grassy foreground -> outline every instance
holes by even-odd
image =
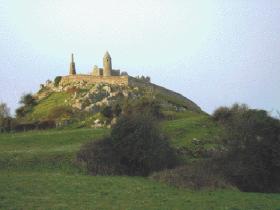
[[[67,175],[59,173],[46,173],[26,172],[22,173],[10,172],[5,172],[0,174],[0,185],[1,189],[0,196],[1,201],[0,206],[1,209],[109,209],[129,209],[134,210],[139,209],[155,209],[168,210],[172,209],[209,210],[233,210],[244,209],[249,210],[258,209],[262,210],[279,209],[280,195],[271,195],[251,193],[242,193],[235,191],[201,191],[196,192],[185,190],[181,190],[151,181],[144,178],[134,177],[94,177],[83,175]]]
[[[169,209],[211,210],[280,210],[280,194],[243,193],[236,190],[221,190],[213,191],[209,190],[197,191],[192,191],[185,189],[179,189],[144,178],[138,177],[95,177],[86,175],[84,171],[75,164],[75,153],[84,142],[95,139],[109,132],[105,129],[80,129],[70,130],[64,130],[36,131],[23,133],[11,134],[0,134],[0,209],[111,209]],[[183,118],[170,121],[164,124],[165,128],[170,135],[175,134],[179,136],[177,143],[175,138],[172,142],[177,146],[187,144],[194,137],[200,138],[205,137],[215,129],[215,126],[208,123],[204,126],[198,126],[203,122],[193,116],[196,120],[191,121],[195,123],[188,126],[191,131],[189,134],[178,133],[186,124],[188,120]]]

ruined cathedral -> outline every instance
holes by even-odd
[[[96,65],[93,67],[92,76],[105,76],[103,77],[112,76],[120,76],[120,70],[113,70],[112,67],[112,59],[108,51],[107,50],[103,58],[103,68],[98,68],[98,66]],[[76,75],[76,71],[75,67],[74,58],[73,54],[72,54],[69,73],[71,75]],[[125,75],[125,73],[122,74]]]
[[[84,81],[92,83],[104,83],[113,84],[124,85],[128,85],[131,79],[126,72],[120,72],[120,70],[116,70],[112,69],[112,59],[108,51],[104,54],[103,61],[103,68],[99,68],[99,67],[95,65],[92,70],[91,74],[78,74],[76,70],[74,59],[74,55],[72,53],[70,67],[69,71],[69,75],[65,76],[62,77],[62,83],[67,83],[75,81]]]

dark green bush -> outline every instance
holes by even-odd
[[[137,76],[135,77],[137,80],[150,83],[151,82],[151,78],[149,76],[145,76],[141,75],[143,76]]]
[[[154,173],[150,176],[150,178],[167,184],[181,188],[187,188],[197,190],[204,188],[210,189],[223,188],[233,188],[225,179],[222,174],[218,171],[218,167],[216,167],[214,162],[206,161],[197,161],[199,162],[192,163],[172,169],[162,171]]]
[[[59,84],[62,78],[61,76],[57,76],[54,80],[54,85],[56,88]]]
[[[114,114],[114,115],[118,117],[121,113],[122,112],[122,108],[121,108],[120,104],[115,104],[112,109],[112,110]]]
[[[32,106],[36,105],[36,101],[34,97],[33,97],[31,93],[27,94],[25,94],[21,97],[20,102],[22,104],[26,107],[32,107]]]
[[[15,119],[14,119],[11,117],[6,117],[4,118],[0,118],[0,133],[3,132],[10,132],[13,128],[13,126]]]
[[[56,126],[56,125],[55,121],[51,120],[45,120],[38,122],[37,128],[40,129],[48,129],[55,128]]]
[[[213,114],[212,116],[215,121],[222,122],[228,121],[232,116],[232,114],[229,108],[227,107],[219,107],[221,108],[216,109]]]
[[[33,107],[34,106],[22,106],[18,108],[17,108],[15,112],[16,112],[16,117],[19,118],[25,117],[27,113],[31,112]]]
[[[129,115],[133,113],[145,113],[152,116],[157,119],[163,119],[164,116],[161,110],[160,102],[156,100],[144,97],[144,98],[139,99],[132,102],[128,102],[125,104],[123,109],[124,113],[124,114]]]
[[[54,119],[52,120],[56,119],[65,118],[70,118],[74,113],[73,109],[69,106],[57,106],[59,107],[54,107],[50,112],[48,116],[48,119]]]
[[[147,176],[152,172],[174,167],[177,162],[175,154],[172,148],[171,148],[167,139],[160,131],[155,124],[154,118],[152,116],[145,114],[134,114],[130,115],[121,116],[113,128],[112,127],[111,137],[83,146],[78,155],[78,159],[85,164],[90,173],[103,175],[106,174],[117,174],[136,175]]]
[[[31,122],[29,123],[19,123],[15,125],[14,130],[18,132],[22,131],[26,131],[33,130],[37,129],[38,125],[38,122]]]
[[[223,140],[224,147],[226,151],[222,159],[222,165],[225,176],[234,184],[244,191],[273,192],[280,192],[280,121],[269,116],[266,111],[249,109],[245,106],[235,105],[228,110],[232,116],[223,122],[225,129]]]
[[[140,113],[127,116],[127,115],[122,116],[118,121],[115,126],[113,126],[111,134],[114,147],[115,151],[117,151],[121,165],[124,165],[125,173],[129,175],[141,175],[145,176],[149,174],[154,171],[157,171],[168,168],[172,168],[176,163],[176,159],[175,155],[174,150],[170,147],[168,139],[163,135],[156,125],[154,118],[148,114]]]
[[[16,114],[16,117],[19,118],[24,117],[26,113],[24,107],[20,107],[15,110]]]
[[[16,116],[17,118],[21,118],[25,116],[26,114],[30,112],[37,103],[35,98],[33,97],[31,93],[27,94],[25,94],[21,97],[20,102],[21,105],[22,103],[22,106],[16,109]]]
[[[113,116],[113,111],[111,106],[106,106],[101,109],[101,114],[104,114],[102,115],[108,118],[112,118]]]
[[[119,175],[123,173],[117,157],[117,155],[113,149],[112,141],[110,137],[105,137],[105,138],[94,141],[92,141],[82,146],[80,150],[77,155],[77,159],[80,163],[84,163],[86,167],[90,174],[95,175]]]

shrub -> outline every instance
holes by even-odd
[[[25,115],[24,108],[25,107],[20,107],[15,110],[16,116],[18,118],[23,117]]]
[[[6,118],[10,116],[10,110],[6,103],[0,103],[0,118]]]
[[[181,166],[174,169],[166,170],[154,173],[149,178],[174,186],[182,188],[187,188],[197,190],[204,188],[212,189],[221,188],[233,188],[230,184],[226,182],[224,177],[218,171],[213,162],[207,161],[201,161],[194,163],[190,163],[187,165]]]
[[[217,109],[216,109],[213,114],[212,116],[215,121],[224,122],[229,120],[231,116],[231,112],[229,108],[227,107],[221,107]]]
[[[120,116],[120,115],[122,111],[122,109],[120,105],[119,104],[115,104],[112,109],[113,112],[115,116],[118,116],[116,117]]]
[[[149,76],[145,76],[141,75],[143,76],[136,76],[135,78],[140,81],[146,82],[150,83],[148,82],[151,82],[151,78]]]
[[[57,76],[54,80],[54,85],[56,88],[59,84],[62,78],[61,76]]]
[[[22,106],[18,108],[17,108],[15,112],[16,112],[16,117],[19,118],[25,117],[27,113],[31,112],[32,108],[31,106]]]
[[[11,127],[11,123],[12,119],[10,116],[10,110],[6,104],[4,103],[0,103],[0,132],[5,132],[10,131]]]
[[[128,73],[126,72],[121,72],[120,76],[128,76]]]
[[[114,148],[117,153],[119,157],[120,163],[124,168],[126,175],[141,175],[145,176],[149,174],[154,171],[157,171],[168,168],[172,168],[176,163],[175,151],[170,147],[168,139],[163,135],[160,132],[157,126],[156,126],[154,118],[148,114],[139,113],[141,114],[126,115],[122,116],[113,127],[111,134]]]
[[[106,106],[102,108],[101,112],[103,115],[104,116],[108,118],[112,118],[113,116],[113,111],[111,106]]]
[[[38,129],[48,129],[55,128],[56,126],[56,125],[55,121],[51,120],[43,120],[45,121],[40,121],[37,126]]]
[[[280,124],[279,120],[273,118],[268,115],[266,111],[249,109],[245,106],[235,105],[228,110],[232,116],[223,123],[225,126],[225,130],[223,138],[223,143],[226,151],[222,159],[223,164],[222,165],[224,173],[229,180],[240,188],[241,190],[246,191],[271,192],[280,191]]]
[[[80,91],[80,89],[76,87],[71,87],[67,89],[66,92],[70,94],[72,94],[76,93]]]
[[[70,118],[73,114],[74,113],[72,108],[68,106],[57,106],[59,107],[55,107],[51,110],[49,116],[48,114],[48,119],[57,119],[66,118]]]
[[[156,126],[153,117],[149,115],[137,114],[121,116],[117,122],[113,127],[111,133],[111,137],[106,138],[83,146],[77,156],[79,161],[86,164],[86,166],[90,173],[95,175],[100,174],[100,175],[115,174],[138,175],[146,176],[152,172],[174,167],[176,163],[175,153],[170,146],[166,137],[162,135]]]
[[[33,97],[31,93],[27,94],[25,94],[21,97],[20,102],[22,105],[23,103],[23,106],[27,107],[31,107],[35,105],[36,105],[36,101],[34,97]]]
[[[3,132],[10,132],[13,128],[14,119],[10,117],[6,117],[4,118],[0,118],[0,133]]]
[[[37,128],[38,124],[37,122],[33,122],[29,123],[20,123],[15,125],[14,130],[17,131],[24,131],[35,130]]]
[[[80,163],[84,163],[85,164],[88,171],[93,175],[117,175],[122,173],[121,167],[117,158],[116,159],[117,156],[113,149],[112,141],[110,137],[105,137],[105,138],[94,141],[92,141],[82,146],[80,150],[77,155],[77,159]]]
[[[154,117],[157,119],[162,119],[164,116],[161,111],[161,107],[159,102],[156,100],[148,98],[142,98],[130,103],[126,103],[123,108],[124,114],[129,115],[135,112],[141,113],[145,113]]]
[[[28,93],[30,94],[25,94],[21,97],[20,101],[20,105],[21,104],[23,105],[17,109],[16,110],[16,117],[19,118],[24,117],[27,113],[31,111],[33,107],[37,104],[35,99],[32,95],[32,94]]]
[[[214,120],[221,123],[225,123],[227,124],[233,121],[236,116],[241,114],[249,110],[248,106],[244,104],[240,104],[242,105],[236,103],[231,107],[230,108],[226,107],[221,107],[217,109],[214,111],[212,116]]]

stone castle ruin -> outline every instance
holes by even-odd
[[[189,109],[200,110],[200,108],[192,102],[183,96],[173,91],[152,83],[149,77],[141,76],[132,77],[125,72],[119,72],[121,71],[112,69],[112,59],[109,53],[107,51],[103,58],[103,68],[94,67],[91,73],[87,74],[81,74],[77,73],[73,53],[71,56],[71,60],[69,70],[69,74],[65,76],[57,76],[52,83],[49,79],[44,86],[42,83],[40,91],[35,96],[40,100],[48,96],[53,92],[61,92],[65,91],[71,94],[71,99],[63,101],[67,104],[69,104],[73,107],[82,110],[89,111],[101,106],[106,105],[120,97],[130,97],[134,99],[140,96],[159,97],[160,100],[166,100],[166,106],[173,107],[172,103],[168,100],[175,100],[174,105],[178,101],[182,102],[182,101],[186,102]],[[177,105],[181,107],[181,104]],[[182,107],[180,108],[184,109],[186,108]],[[178,106],[176,109],[179,110]]]
[[[99,68],[98,66],[94,66],[91,74],[77,74],[74,60],[74,56],[72,53],[71,58],[71,59],[69,71],[69,75],[65,76],[62,77],[61,82],[64,83],[68,83],[78,81],[84,81],[92,83],[103,83],[112,84],[125,85],[129,85],[129,83],[132,79],[132,77],[129,77],[126,72],[120,72],[120,70],[116,70],[112,69],[112,59],[108,51],[104,54],[103,61],[103,68]]]
[[[120,76],[120,70],[113,70],[112,67],[112,60],[110,55],[107,50],[103,58],[103,68],[97,68],[99,67],[95,65],[93,69],[92,75],[95,76]]]

